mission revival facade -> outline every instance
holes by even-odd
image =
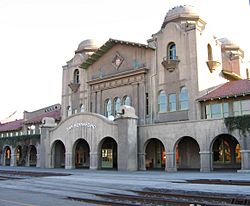
[[[37,166],[51,168],[57,167],[72,168],[105,169],[132,170],[163,169],[169,172],[194,169],[207,172],[219,169],[230,169],[242,171],[250,171],[250,142],[249,125],[245,126],[246,131],[241,128],[230,128],[228,121],[233,121],[239,117],[247,119],[250,112],[250,86],[248,66],[244,58],[244,52],[238,45],[227,39],[219,39],[210,32],[201,16],[190,6],[180,6],[172,9],[167,13],[160,30],[156,33],[144,44],[121,40],[111,39],[100,46],[93,40],[85,40],[79,44],[74,56],[63,68],[61,115],[61,120],[57,125],[53,117],[44,117],[40,126],[41,130],[39,146],[37,150]],[[2,163],[6,162],[6,149],[9,145],[2,145]],[[14,147],[11,151],[14,165],[16,152]]]

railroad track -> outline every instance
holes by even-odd
[[[141,191],[129,190],[129,192],[133,192],[135,194],[119,194],[115,193],[105,194],[95,194],[96,199],[77,198],[73,197],[68,197],[68,199],[82,202],[102,205],[117,206],[123,205],[124,206],[136,206],[140,205],[145,206],[155,206],[153,205],[162,206],[222,206],[229,206],[250,205],[250,197],[241,196],[237,194],[233,195],[212,193],[190,192],[168,190],[157,192],[155,188],[151,191],[148,189]]]

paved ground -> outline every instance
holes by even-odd
[[[142,190],[146,188],[152,188],[188,191],[207,192],[226,194],[239,194],[250,198],[250,173],[216,172],[209,173],[191,172],[187,172],[167,173],[163,171],[145,171],[127,172],[98,170],[98,171],[85,170],[45,169],[22,167],[6,167],[0,166],[0,176],[2,179],[0,177],[0,206],[8,205],[9,206],[45,206],[58,205],[63,206],[70,205],[75,206],[92,205],[88,203],[69,200],[68,197],[94,199],[101,198],[95,195],[98,194],[108,194],[112,193],[127,194],[131,194],[130,190]],[[188,183],[187,180],[203,180],[227,180],[240,182],[248,180],[249,184],[244,186],[240,185],[208,184]],[[36,177],[26,174],[25,176],[11,173],[7,174],[4,171],[26,172],[53,173],[55,176],[40,176]],[[61,176],[57,176],[58,172]]]

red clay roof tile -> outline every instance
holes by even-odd
[[[246,95],[250,95],[250,80],[244,79],[245,80],[240,80],[228,82],[219,87],[207,94],[199,98],[198,97],[198,101],[204,101],[214,99],[222,98],[226,98],[230,97]]]

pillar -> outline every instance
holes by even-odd
[[[212,153],[209,151],[201,151],[200,153],[199,151],[200,157],[200,172],[210,172],[212,169]]]
[[[250,150],[242,150],[240,151],[241,153],[241,170],[237,171],[240,172],[250,172]]]
[[[98,152],[90,152],[90,169],[93,170],[97,170],[98,168]]]
[[[138,154],[139,166],[139,170],[144,171],[146,170],[145,159],[145,153],[140,153]]]
[[[173,152],[166,152],[166,163],[165,170],[168,172],[176,172],[177,170],[176,164],[176,160],[175,153]]]
[[[66,151],[65,156],[65,169],[72,169],[73,168],[72,161],[72,153],[67,153]]]

